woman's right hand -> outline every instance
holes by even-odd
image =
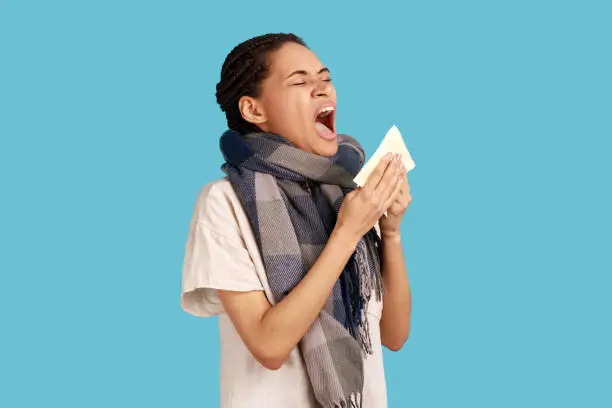
[[[393,202],[400,191],[402,177],[401,156],[388,153],[380,161],[363,186],[358,188],[346,195],[338,213],[336,228],[342,231],[357,242],[371,229]]]

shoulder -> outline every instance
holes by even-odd
[[[212,181],[201,187],[196,198],[193,213],[193,220],[205,225],[210,229],[218,233],[225,235],[234,235],[238,233],[239,229],[237,223],[237,212],[240,211],[240,203],[231,183],[227,177],[223,177]]]
[[[233,189],[229,180],[227,176],[209,182],[201,187],[198,193],[198,200],[210,200],[221,199],[224,197],[228,196]]]

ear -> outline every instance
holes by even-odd
[[[247,121],[254,124],[264,124],[267,120],[263,107],[260,102],[256,99],[252,97],[248,96],[242,96],[239,100],[238,104],[242,117]]]

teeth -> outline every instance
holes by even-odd
[[[318,114],[319,117],[324,117],[328,115],[336,109],[332,106],[330,106],[321,109]]]

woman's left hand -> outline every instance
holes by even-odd
[[[387,216],[382,216],[379,220],[379,225],[382,237],[396,235],[400,235],[400,224],[408,207],[412,200],[412,197],[410,193],[410,187],[405,169],[402,168],[402,184],[400,190],[400,192],[392,204],[387,210]]]

